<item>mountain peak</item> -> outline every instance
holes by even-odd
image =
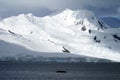
[[[30,17],[31,16],[35,16],[31,13],[27,13],[29,14],[20,14],[17,16],[26,16]]]
[[[96,18],[94,13],[88,10],[76,10],[66,9],[60,13],[56,15],[52,16],[52,18],[62,24],[67,26],[71,26],[74,25],[74,26],[79,24],[81,26],[85,26],[92,25],[93,28],[93,24],[95,29],[97,26],[97,29],[100,24],[102,25],[103,24],[99,22],[98,24],[98,19]]]
[[[62,12],[65,13],[72,13],[74,11],[70,9],[66,9]]]
[[[86,10],[77,10],[65,9],[64,11],[60,13],[61,15],[70,16],[70,15],[78,19],[81,18],[88,18],[96,16],[95,15],[92,11]]]

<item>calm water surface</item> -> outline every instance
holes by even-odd
[[[29,62],[0,62],[0,80],[120,80],[120,63],[49,63]],[[56,73],[56,71],[66,71],[66,73]]]

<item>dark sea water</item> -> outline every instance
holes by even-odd
[[[120,80],[120,63],[54,63],[50,62],[52,63],[29,62],[0,62],[0,80]],[[55,71],[65,71],[66,73],[58,73]]]

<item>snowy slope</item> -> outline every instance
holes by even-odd
[[[107,59],[115,61],[120,61],[120,34],[119,29],[115,28],[113,29],[109,27],[102,22],[98,20],[92,12],[87,10],[81,10],[73,11],[69,9],[64,10],[64,11],[53,16],[37,17],[31,14],[22,14],[20,15],[7,18],[0,21],[0,40],[10,43],[11,43],[25,47],[25,48],[33,51],[42,52],[57,52],[58,54],[62,52],[68,52],[69,54],[82,55],[91,57]],[[0,50],[5,50],[7,55],[9,52],[4,48],[0,47]],[[16,50],[16,54],[18,51],[19,50]]]
[[[22,61],[27,62],[25,61],[30,62],[112,62],[109,60],[96,58],[84,56],[80,55],[80,56],[72,54],[56,53],[38,52],[29,50],[21,46],[11,43],[10,43],[4,41],[0,41],[1,46],[0,50],[1,52],[0,57],[0,61],[7,61],[22,62],[20,61],[24,62]],[[7,55],[6,53],[7,51]]]

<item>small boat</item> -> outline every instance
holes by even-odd
[[[67,73],[67,71],[59,70],[57,71],[55,72],[57,73]]]

